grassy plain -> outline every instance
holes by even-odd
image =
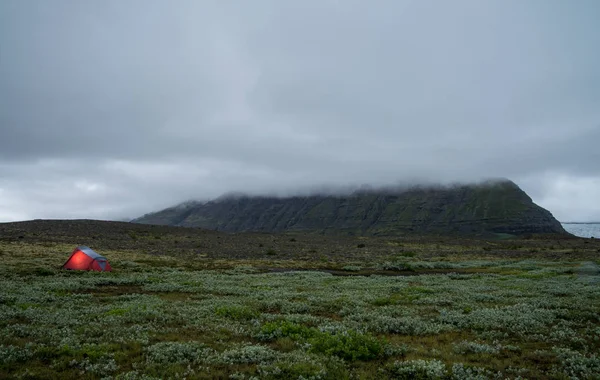
[[[600,368],[600,244],[597,240],[553,237],[510,240],[484,240],[449,238],[326,237],[318,235],[224,234],[202,230],[87,221],[37,221],[25,223],[0,224],[0,378],[86,378],[151,379],[155,378],[310,379],[378,378],[387,379],[599,379]],[[108,258],[115,271],[109,273],[63,271],[59,269],[77,244],[86,244]]]

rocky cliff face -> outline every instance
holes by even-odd
[[[241,196],[225,198],[205,203],[189,203],[143,216],[133,221],[139,223],[196,227],[231,232],[256,231],[266,232],[305,231],[330,234],[371,235],[434,234],[452,234],[485,235],[503,234],[520,235],[532,233],[566,233],[559,222],[546,210],[534,204],[530,197],[511,181],[499,181],[482,184],[447,187],[418,187],[402,190],[383,190],[363,191],[343,196],[325,196],[319,195],[282,198]]]

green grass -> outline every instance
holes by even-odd
[[[187,251],[167,250],[168,254],[149,253],[148,247],[120,249],[108,242],[97,250],[108,258],[115,271],[108,273],[60,271],[73,246],[60,241],[48,242],[0,241],[0,378],[185,378],[264,378],[269,379],[318,378],[491,378],[500,372],[502,378],[593,378],[600,370],[600,292],[595,243],[532,241],[441,241],[368,239],[365,249],[356,249],[361,239],[341,240],[298,235],[293,243],[288,236],[258,235],[263,247],[246,235],[258,256],[225,258],[225,252],[208,248],[206,256],[194,256]],[[137,233],[137,241],[155,241],[163,248],[175,241],[211,247],[210,242],[160,233],[161,239],[153,239],[154,233]],[[262,256],[268,246],[277,247],[276,257]],[[240,244],[232,236],[226,245]],[[401,269],[381,272],[384,267]],[[275,271],[284,268],[304,271]]]

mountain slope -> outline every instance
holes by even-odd
[[[404,190],[383,190],[363,191],[343,196],[319,195],[290,197],[286,198],[240,196],[221,199],[205,203],[189,203],[150,214],[133,221],[139,223],[198,227],[230,232],[255,231],[271,232],[294,231],[311,231],[328,234],[373,235],[397,235],[409,233],[428,234],[472,234],[476,235],[495,234],[566,233],[551,213],[533,203],[530,197],[511,181],[497,181],[476,185],[465,185],[450,187],[417,187]]]

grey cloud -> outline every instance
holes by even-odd
[[[451,182],[503,176],[517,180],[539,203],[551,198],[571,202],[549,175],[593,187],[582,197],[592,198],[600,175],[597,142],[600,137],[600,28],[600,5],[594,0],[567,3],[559,0],[503,1],[328,1],[227,3],[214,1],[25,1],[7,0],[0,3],[0,193],[0,219],[67,216],[128,217],[191,198],[211,198],[230,191],[291,192],[327,185],[391,184],[408,180]]]

